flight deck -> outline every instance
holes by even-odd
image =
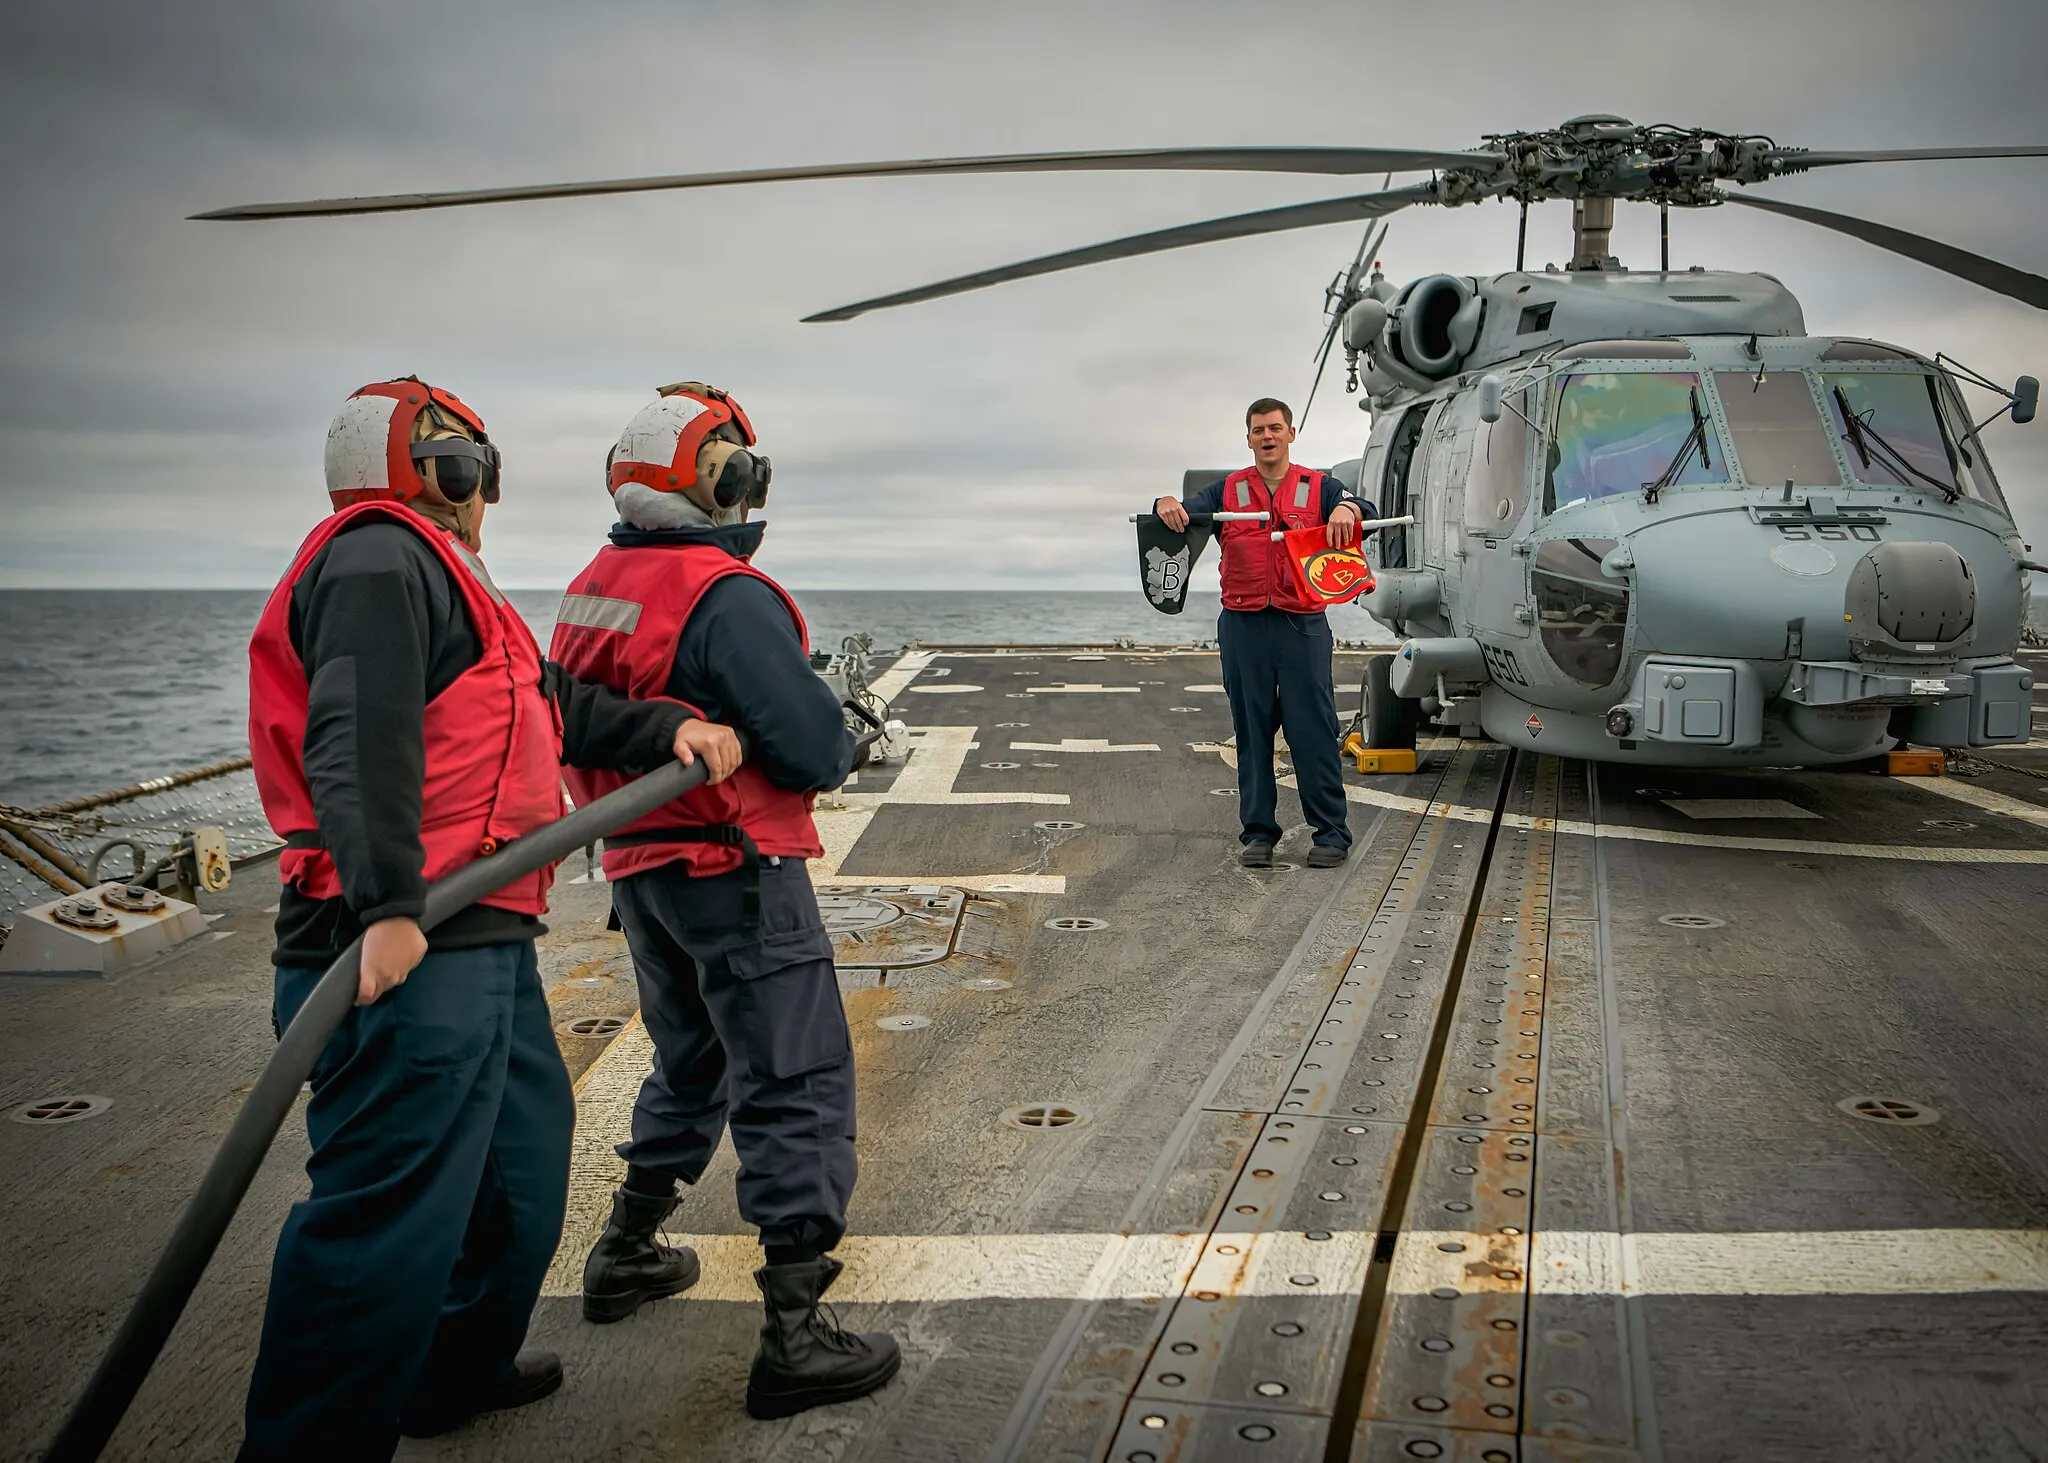
[[[704,1258],[697,1288],[604,1328],[579,1319],[579,1269],[623,1166],[613,1153],[651,1053],[602,881],[581,854],[562,866],[541,963],[579,1100],[568,1227],[530,1341],[562,1352],[568,1380],[556,1397],[399,1450],[401,1459],[866,1460],[1455,1460],[1459,1463],[2043,1458],[2048,1445],[2048,867],[2048,693],[2034,691],[2035,745],[1958,759],[1945,777],[1605,767],[1483,741],[1424,740],[1413,776],[1345,776],[1355,848],[1339,869],[1301,868],[1307,829],[1291,827],[1269,872],[1236,865],[1234,752],[1216,655],[1198,650],[1016,647],[909,651],[877,683],[911,731],[907,761],[866,771],[819,806],[826,856],[814,862],[858,1055],[861,1176],[833,1301],[847,1325],[901,1337],[903,1373],[874,1397],[764,1424],[740,1407],[759,1317],[756,1243],[734,1208],[730,1145],[667,1226]],[[269,1049],[269,868],[256,864],[205,905],[211,933],[118,979],[0,978],[0,1091],[9,1105],[70,1092],[112,1099],[82,1121],[3,1124],[0,1459],[36,1458],[96,1360]],[[304,1125],[292,1118],[109,1458],[232,1457],[276,1229],[303,1186]],[[1364,657],[1338,654],[1339,710],[1349,716]]]

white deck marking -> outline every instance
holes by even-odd
[[[1521,814],[1505,814],[1503,826],[1540,832],[1553,831],[1567,835],[1684,846],[1790,854],[1961,864],[2048,865],[2048,849],[1953,848],[1880,845],[1812,840],[1737,837],[1613,824],[1593,824],[1582,820],[1535,818]],[[1431,805],[1425,800],[1346,783],[1344,791],[1348,801],[1426,815]],[[1491,824],[1492,812],[1486,809],[1453,804],[1438,814],[1456,821]],[[1296,787],[1295,779],[1292,774],[1277,779],[1282,786]]]
[[[870,684],[870,689],[885,701],[893,701],[915,677],[937,659],[937,651],[907,651],[890,668]]]
[[[955,792],[953,786],[969,750],[976,746],[974,726],[912,728],[909,758],[889,790],[873,793],[841,793],[838,808],[813,812],[824,855],[808,863],[812,882],[817,888],[897,884],[937,884],[983,892],[1063,895],[1066,891],[1065,875],[1004,873],[961,875],[926,873],[843,874],[839,871],[880,807],[894,803],[916,805],[1070,804],[1069,795],[1044,793]]]
[[[1189,692],[1222,694],[1226,691],[1226,687],[1218,682],[1214,684],[1198,684],[1183,686],[1184,690]]]
[[[848,1266],[832,1295],[837,1303],[953,1303],[995,1300],[1144,1300],[1205,1290],[1239,1296],[1350,1295],[1361,1286],[1375,1237],[1370,1231],[1343,1231],[1316,1242],[1292,1233],[1242,1234],[1219,1230],[1214,1235],[1071,1233],[904,1235],[850,1235],[835,1254]],[[1906,1296],[2048,1292],[2048,1231],[1910,1230],[1731,1234],[1618,1234],[1573,1232],[1535,1235],[1532,1285],[1550,1294],[1666,1296]],[[1446,1286],[1464,1293],[1521,1291],[1523,1282],[1494,1279],[1491,1266],[1521,1267],[1530,1239],[1449,1231],[1402,1234],[1389,1284],[1394,1294],[1424,1294]],[[682,1301],[759,1302],[750,1274],[761,1259],[753,1235],[670,1233],[665,1238],[696,1248],[705,1273]],[[606,1217],[600,1212],[579,1227],[590,1239],[559,1251],[542,1293],[579,1294],[581,1260]],[[1464,1246],[1458,1253],[1439,1250],[1445,1242]],[[1483,1258],[1489,1273],[1468,1273]]]
[[[976,728],[971,726],[914,728],[909,760],[890,788],[880,793],[845,793],[841,800],[850,808],[874,808],[887,804],[950,805],[1031,804],[1068,805],[1072,799],[1066,794],[1030,792],[955,792],[953,786],[975,741]],[[928,878],[923,882],[949,882]]]
[[[1992,813],[2008,816],[2039,826],[2048,827],[2048,808],[1955,778],[1945,775],[1937,778],[1903,778],[1898,781],[1917,790],[1965,803]]]
[[[1546,1293],[1678,1295],[1905,1295],[2048,1291],[2048,1232],[2035,1230],[1933,1229],[1806,1232],[1612,1234],[1595,1232],[1539,1233],[1535,1238],[1534,1285]]]
[[[1820,815],[1783,799],[1695,799],[1671,798],[1660,800],[1667,806],[1691,819],[1820,819]]]
[[[1058,685],[1026,687],[1029,693],[1058,694],[1062,693],[1085,694],[1138,693],[1141,688],[1135,685],[1107,685],[1095,683],[1063,683]]]
[[[986,688],[979,685],[955,683],[914,685],[907,688],[909,694],[961,694],[981,692]]]
[[[1089,739],[1063,738],[1060,742],[1012,741],[1009,745],[1011,750],[1052,752],[1097,753],[1156,752],[1160,750],[1157,743],[1111,743],[1106,739]]]

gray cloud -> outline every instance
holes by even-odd
[[[488,523],[489,558],[508,584],[557,585],[585,559],[609,519],[596,471],[607,443],[656,382],[698,374],[746,400],[778,464],[767,565],[799,585],[1126,587],[1129,507],[1177,484],[1181,468],[1237,461],[1244,400],[1306,395],[1323,285],[1356,241],[1343,227],[1227,244],[1086,270],[827,327],[797,324],[810,311],[1029,254],[1216,214],[1357,190],[1332,180],[1231,175],[1023,176],[816,183],[489,208],[442,214],[246,225],[188,224],[183,215],[228,202],[867,158],[1052,148],[1244,142],[1447,146],[1592,110],[1752,131],[1816,147],[2048,141],[2033,4],[1953,4],[1934,14],[1904,0],[1657,6],[1478,4],[621,5],[146,6],[22,7],[0,22],[0,315],[0,584],[266,584],[320,512],[320,439],[335,404],[361,382],[413,370],[453,387],[483,411],[510,458],[507,498]],[[1812,330],[1873,334],[1952,354],[2002,379],[2048,364],[2040,314],[1862,246],[1776,219],[1720,210],[1674,216],[1676,260],[1773,271],[1800,293]],[[1779,196],[1873,216],[2041,271],[2044,163],[1849,168],[1776,185]],[[1384,255],[1391,275],[1494,271],[1510,262],[1514,215],[1500,207],[1400,215]],[[2048,536],[2048,430],[1995,427],[1989,441],[2030,538]],[[1315,463],[1355,454],[1366,423],[1329,380],[1297,455]],[[1625,259],[1654,260],[1654,214],[1624,207],[1617,242]],[[1559,204],[1532,217],[1532,258],[1563,258],[1569,220]]]

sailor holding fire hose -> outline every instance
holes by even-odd
[[[729,1126],[737,1156],[739,1213],[759,1230],[766,1263],[754,1272],[766,1312],[745,1395],[750,1414],[769,1419],[872,1393],[897,1373],[901,1352],[888,1334],[845,1332],[819,1303],[844,1267],[830,1254],[846,1232],[846,1204],[856,1179],[853,1052],[827,931],[804,862],[823,853],[810,811],[817,792],[844,782],[857,750],[836,697],[810,666],[805,621],[786,592],[750,564],[764,530],[746,516],[766,503],[771,467],[740,404],[712,386],[689,381],[666,387],[629,422],[606,463],[606,483],[620,521],[594,560],[571,584],[558,613],[551,651],[567,669],[635,697],[674,697],[741,731],[748,756],[729,781],[696,789],[605,840],[604,868],[633,957],[643,1019],[656,1051],[619,1153],[628,1163],[605,1230],[587,1258],[582,1284],[585,1319],[606,1324],[692,1285],[700,1272],[695,1254],[656,1237],[683,1184],[699,1180]],[[618,774],[570,770],[567,780],[579,805],[620,785]]]
[[[361,934],[358,1004],[328,1043],[310,1077],[311,1195],[293,1207],[277,1245],[241,1460],[389,1459],[400,1436],[443,1433],[483,1411],[522,1405],[555,1391],[563,1375],[555,1354],[520,1349],[564,1220],[574,1104],[534,960],[551,871],[542,868],[421,934],[427,884],[560,816],[562,763],[641,771],[702,756],[715,782],[739,765],[738,739],[672,700],[632,699],[549,666],[477,556],[484,506],[499,499],[499,456],[476,413],[449,392],[405,377],[364,387],[346,402],[328,432],[325,475],[335,512],[308,537],[266,606],[251,643],[251,750],[264,810],[284,841],[276,932],[275,1021],[287,1027],[325,970]]]

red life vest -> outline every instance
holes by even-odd
[[[1220,572],[1223,607],[1233,610],[1256,611],[1271,607],[1297,614],[1321,613],[1325,606],[1302,599],[1289,568],[1284,545],[1270,538],[1274,531],[1322,526],[1323,473],[1293,466],[1276,493],[1270,495],[1255,466],[1231,474],[1224,481],[1221,509],[1227,512],[1270,512],[1270,521],[1229,521],[1217,525],[1221,554]]]
[[[747,575],[771,586],[787,609],[808,652],[808,632],[798,607],[772,579],[714,544],[686,543],[626,548],[608,544],[570,584],[557,617],[549,655],[579,679],[600,683],[640,700],[665,696],[683,626],[710,586],[729,575]],[[776,787],[756,765],[745,761],[733,775],[717,785],[702,785],[619,831],[628,836],[679,827],[735,826],[744,831],[763,855],[814,859],[823,851],[810,811],[816,797]],[[679,861],[691,878],[722,874],[742,865],[742,848],[722,843],[666,841],[655,838],[617,848],[608,840],[602,862],[607,879],[617,879]],[[624,784],[627,774],[573,768],[564,769],[574,800],[580,807]]]
[[[343,530],[370,518],[388,519],[418,532],[448,568],[482,647],[479,659],[425,706],[425,761],[421,829],[425,878],[431,882],[562,814],[560,757],[562,727],[555,706],[542,690],[540,654],[529,629],[489,578],[480,560],[454,536],[410,509],[390,501],[365,501],[331,515],[306,539],[263,611],[250,646],[250,745],[257,786],[270,824],[291,843],[280,856],[280,879],[311,899],[328,899],[343,893],[331,854],[317,845],[317,821],[302,761],[310,692],[303,662],[290,640],[293,587],[322,549]],[[543,914],[553,866],[515,881],[478,902],[519,913]]]

